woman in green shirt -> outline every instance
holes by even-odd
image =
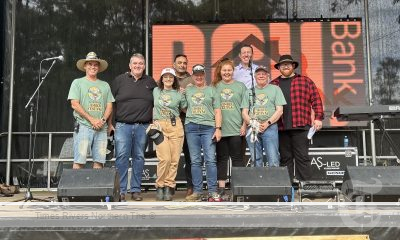
[[[230,157],[233,167],[244,167],[242,148],[241,150],[243,136],[245,136],[246,130],[246,125],[243,121],[241,111],[242,108],[247,106],[245,95],[247,94],[247,89],[243,82],[233,80],[234,64],[232,60],[228,59],[224,59],[217,66],[212,84],[215,88],[218,96],[220,97],[222,117],[222,138],[217,144],[216,148],[217,162],[217,172],[219,189],[218,190],[219,194],[224,197],[225,182],[227,178],[228,162]]]
[[[154,89],[153,93],[154,101],[153,118],[154,124],[158,124],[161,128],[164,138],[162,142],[156,145],[156,152],[159,162],[157,166],[157,172],[156,187],[157,189],[156,200],[163,201],[161,200],[172,201],[172,193],[176,186],[175,177],[176,179],[178,165],[182,149],[184,138],[184,134],[183,125],[179,117],[180,110],[187,108],[186,98],[179,91],[179,86],[174,69],[170,68],[166,68],[162,70],[160,79],[158,83],[158,87]]]
[[[204,66],[200,64],[193,65],[193,77],[195,84],[186,88],[186,97],[188,104],[188,108],[186,114],[185,129],[192,165],[191,164],[193,188],[193,194],[186,197],[186,201],[201,201],[203,189],[203,170],[202,172],[203,162],[201,153],[203,149],[203,152],[209,196],[209,201],[222,201],[217,191],[217,173],[215,153],[216,143],[221,139],[221,119],[220,100],[213,87],[207,86],[205,78],[205,70]]]

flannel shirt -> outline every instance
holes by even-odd
[[[291,94],[292,114],[292,128],[303,127],[307,125],[312,125],[311,120],[311,109],[313,109],[315,113],[315,119],[322,121],[324,118],[324,114],[322,101],[320,95],[316,86],[314,82],[310,78],[296,74],[293,78],[291,85]],[[279,130],[284,130],[283,120],[281,116],[278,122]],[[269,83],[279,86],[280,78],[279,76],[273,80]]]

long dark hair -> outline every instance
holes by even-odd
[[[174,79],[174,81],[172,85],[172,88],[175,90],[179,90],[179,85],[177,77],[173,75]],[[164,75],[160,76],[160,78],[158,82],[158,87],[162,90],[164,90],[164,84],[162,80],[163,76]]]

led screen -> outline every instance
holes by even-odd
[[[291,22],[248,23],[220,24],[215,23],[205,24],[152,25],[152,60],[153,78],[159,79],[161,70],[165,67],[172,66],[174,56],[179,53],[187,54],[189,61],[188,71],[195,64],[200,63],[205,65],[207,69],[207,80],[211,81],[217,60],[227,57],[234,59],[236,64],[240,63],[238,56],[241,44],[251,44],[254,49],[253,61],[257,64],[265,65],[271,69],[272,78],[279,76],[279,71],[273,67],[278,60],[280,55],[291,54],[300,64],[296,71],[313,79],[317,86],[323,99],[326,115],[325,126],[342,126],[348,123],[338,122],[331,116],[333,111],[339,106],[366,105],[366,83],[364,71],[364,52],[361,21],[357,20],[349,21],[325,21]]]

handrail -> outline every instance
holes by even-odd
[[[34,135],[48,135],[49,140],[48,143],[48,154],[47,158],[35,158],[35,161],[43,162],[47,162],[47,189],[50,190],[50,186],[51,180],[50,181],[51,171],[51,162],[60,162],[61,160],[60,158],[52,158],[52,139],[54,135],[71,135],[74,133],[72,132],[33,132]],[[359,131],[363,132],[363,140],[362,144],[363,150],[363,154],[359,155],[359,159],[363,159],[365,165],[367,162],[372,156],[367,155],[366,150],[365,132],[371,131],[368,129],[323,129],[320,131],[328,132],[333,131],[346,132],[350,131],[355,132]],[[376,156],[376,158],[381,159],[397,159],[397,156]],[[12,132],[13,135],[29,135],[29,132]],[[24,162],[28,161],[28,159],[11,159],[11,162]],[[0,138],[8,135],[8,132],[0,133]],[[394,132],[400,131],[400,129],[386,129],[386,131],[396,131]],[[6,159],[0,159],[0,163],[8,161]],[[64,161],[73,161],[73,159],[61,159]],[[380,129],[375,129],[375,131],[380,131]]]

